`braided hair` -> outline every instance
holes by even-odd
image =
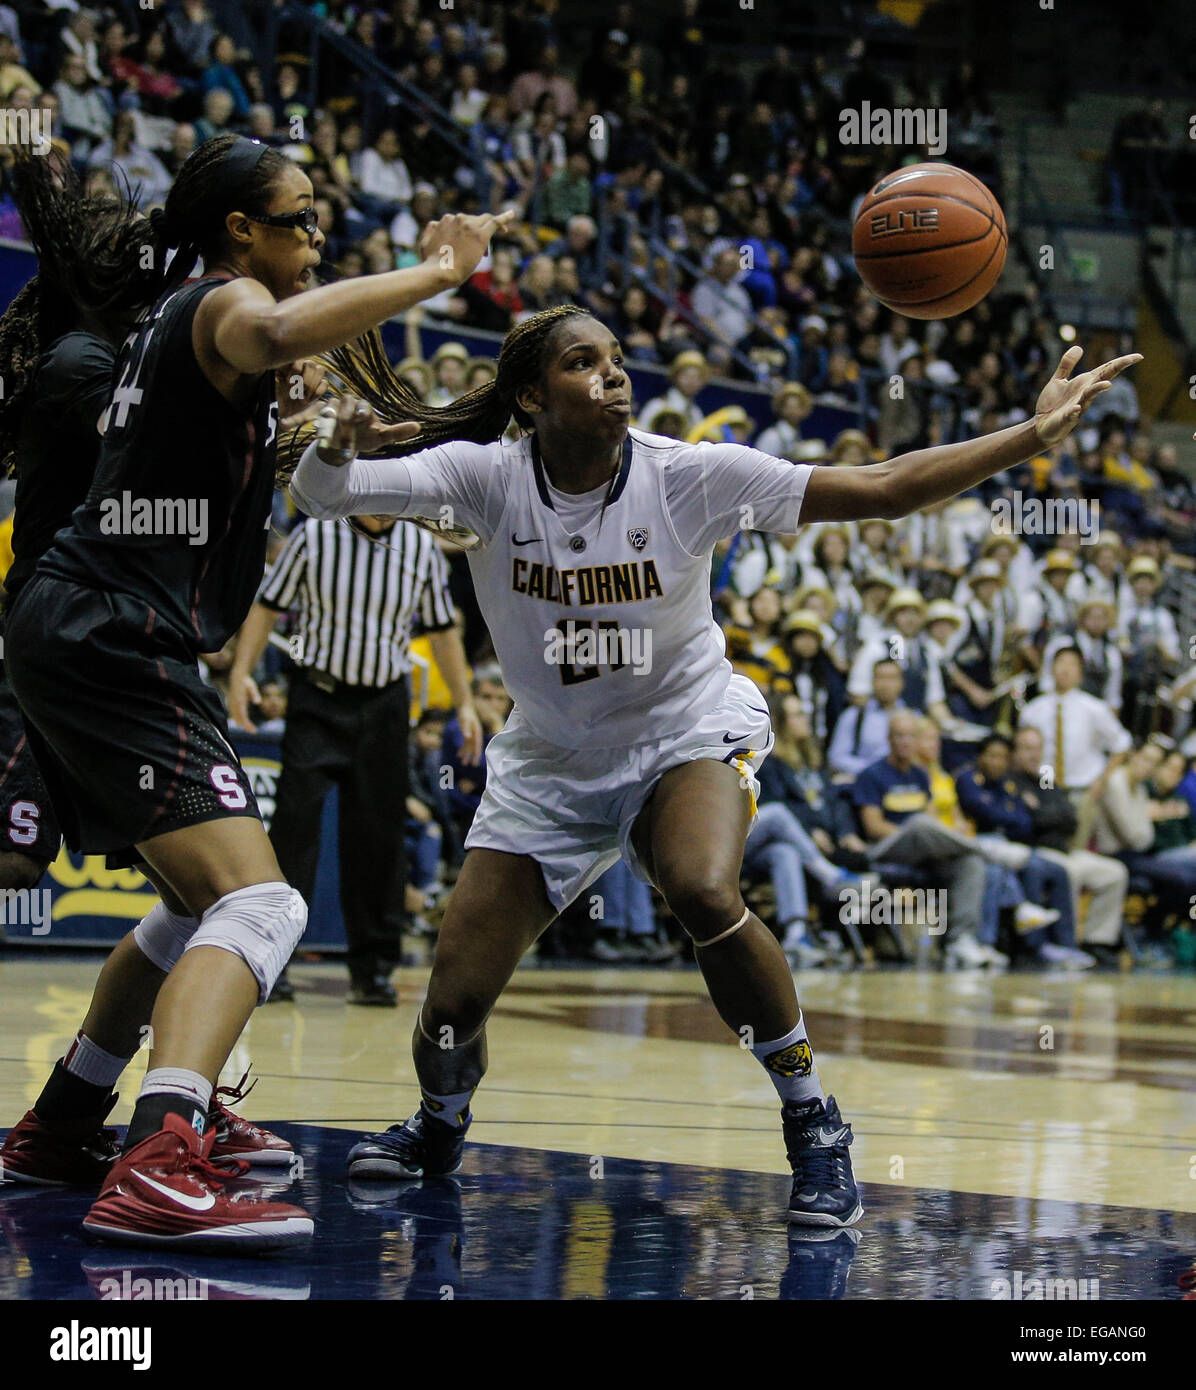
[[[83,325],[87,315],[117,336],[166,293],[183,283],[201,256],[212,261],[224,253],[224,222],[229,212],[265,213],[275,179],[292,165],[273,149],[264,151],[249,177],[229,179],[230,154],[241,137],[229,135],[206,141],[183,164],[162,209],[154,209],[147,219],[138,209],[122,174],[118,195],[86,196],[70,163],[53,152],[42,156],[18,146],[12,172],[14,196],[28,237],[38,255],[38,271],[0,317],[0,377],[5,385],[0,401],[0,471],[15,472],[18,434],[41,356],[55,339]]]
[[[559,326],[573,317],[593,317],[588,310],[572,303],[541,311],[520,322],[505,336],[499,353],[495,378],[443,407],[429,407],[392,368],[377,328],[350,343],[320,356],[333,375],[331,390],[338,395],[352,393],[369,404],[383,424],[414,421],[422,428],[414,439],[385,446],[388,458],[421,450],[452,440],[487,444],[502,437],[512,417],[524,430],[531,430],[532,418],[517,404],[517,392],[541,379],[552,337]],[[307,421],[279,437],[278,456],[281,478],[289,475],[316,434],[315,422]]]
[[[12,173],[14,196],[28,237],[38,255],[38,271],[12,301],[0,320],[0,373],[6,386],[0,401],[0,469],[10,473],[16,466],[15,452],[21,422],[41,356],[55,339],[83,325],[88,317],[115,338],[159,292],[161,274],[155,270],[152,240],[146,221],[128,196],[86,196],[69,162],[54,152],[39,156],[24,148],[17,148]]]

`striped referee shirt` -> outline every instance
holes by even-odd
[[[298,619],[291,655],[299,667],[316,669],[352,686],[383,688],[409,672],[411,631],[417,624],[422,631],[441,631],[452,627],[454,615],[447,564],[432,535],[415,524],[401,520],[385,535],[371,540],[341,521],[307,519],[292,532],[282,552],[266,574],[257,601],[278,611],[297,609]]]

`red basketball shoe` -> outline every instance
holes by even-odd
[[[30,1109],[10,1132],[0,1150],[0,1180],[46,1186],[98,1186],[110,1170],[118,1151],[115,1131],[104,1127],[103,1121],[116,1099],[114,1095],[103,1113],[81,1120],[47,1123]]]
[[[226,1097],[229,1102],[240,1102],[257,1085],[257,1078],[246,1088],[245,1083],[249,1075],[248,1069],[235,1087],[216,1087],[208,1113],[208,1126],[214,1137],[210,1160],[220,1165],[237,1159],[255,1166],[291,1166],[298,1157],[290,1143],[276,1134],[252,1124],[232,1111],[221,1097]]]
[[[226,1193],[223,1180],[230,1174],[210,1163],[213,1134],[202,1139],[179,1116],[167,1114],[163,1128],[118,1158],[82,1226],[86,1234],[109,1241],[156,1246],[215,1247],[231,1251],[270,1250],[307,1242],[315,1229],[311,1216],[298,1206],[261,1200],[252,1193]],[[237,1163],[237,1173],[244,1173],[248,1165]]]

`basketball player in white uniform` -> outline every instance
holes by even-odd
[[[850,1163],[851,1130],[821,1086],[787,963],[774,937],[743,905],[738,886],[743,844],[755,813],[756,769],[773,744],[764,695],[731,671],[709,598],[712,548],[740,528],[789,534],[802,522],[900,516],[966,489],[1067,435],[1086,403],[1138,357],[1125,357],[1069,382],[1079,351],[1071,349],[1042,393],[1034,419],[985,438],[852,469],[795,465],[741,445],[686,444],[628,428],[630,387],[618,345],[604,325],[572,306],[524,321],[504,343],[495,385],[528,433],[516,442],[446,443],[398,458],[354,458],[358,440],[369,451],[395,429],[375,428],[369,407],[344,397],[329,437],[305,452],[291,484],[296,502],[311,515],[393,514],[468,529],[478,538],[469,558],[474,585],[516,707],[487,749],[487,788],[466,843],[468,855],[446,912],[413,1047],[424,1100],[415,1117],[358,1143],[349,1156],[352,1177],[444,1175],[459,1167],[472,1096],[486,1068],[485,1020],[522,955],[552,918],[620,855],[657,886],[691,938],[714,1005],[765,1067],[782,1100],[783,1132],[794,1178],[788,1217],[796,1223],[834,1227],[853,1224],[863,1212]]]

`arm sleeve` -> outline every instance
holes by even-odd
[[[679,445],[665,465],[665,496],[670,519],[683,548],[697,556],[742,529],[794,535],[798,527],[802,503],[812,467],[807,464],[794,464],[740,444]]]
[[[447,530],[464,526],[479,536],[483,544],[491,539],[505,504],[505,472],[500,464],[502,446],[452,442],[399,458],[356,459],[344,468],[328,465],[319,460],[314,441],[303,455],[291,481],[291,493],[298,506],[309,515],[321,519],[366,514],[426,518]]]

